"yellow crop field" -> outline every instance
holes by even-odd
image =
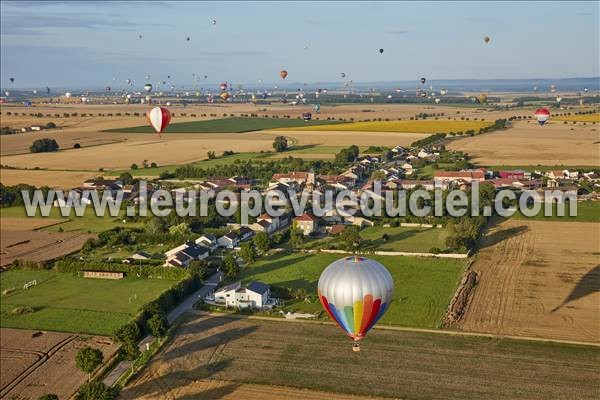
[[[578,115],[560,116],[555,117],[554,119],[559,121],[563,121],[586,122],[600,122],[600,113],[594,113],[592,114],[582,114]]]
[[[479,129],[492,125],[492,122],[487,121],[471,120],[402,120],[398,121],[380,121],[360,122],[330,125],[324,125],[307,127],[287,128],[277,129],[280,130],[293,130],[310,131],[314,130],[323,131],[348,131],[371,132],[400,132],[423,133],[443,133],[464,131],[471,130],[479,131]]]

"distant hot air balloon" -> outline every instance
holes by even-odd
[[[437,98],[434,100],[436,104],[440,103],[441,99],[439,98]]]
[[[447,94],[447,90],[443,88],[440,90],[440,94],[443,96]]]
[[[552,83],[549,87],[549,88],[551,92],[555,92],[556,90],[556,86],[553,84]]]
[[[142,39],[142,34],[139,34],[139,39]]]
[[[220,94],[220,98],[225,102],[229,99],[230,95],[228,92],[224,92]]]
[[[342,72],[341,75],[342,78],[345,78],[346,76],[346,74]]]
[[[37,90],[33,90],[33,94],[37,94]]]
[[[70,92],[66,92],[65,95],[66,98],[70,98],[71,97],[71,93]]]
[[[304,45],[303,47],[305,51],[306,50],[308,49],[308,45]]]
[[[129,86],[132,82],[131,79],[126,79],[126,82]]]
[[[154,107],[151,111],[147,113],[147,117],[151,125],[159,135],[161,138],[161,133],[165,130],[170,122],[171,118],[171,113],[167,108],[161,107]]]
[[[191,39],[192,38],[188,37],[187,36],[186,41],[190,41]]]
[[[47,95],[50,94],[51,90],[49,87],[46,87],[46,91]]]
[[[110,92],[111,91],[111,87],[110,86],[106,86],[105,90],[106,88],[106,91]]]
[[[146,92],[150,92],[151,91],[153,86],[151,85],[153,84],[147,83],[143,86],[143,87]]]
[[[425,76],[424,78],[423,76],[420,80],[421,84],[425,84],[426,80]]]
[[[216,25],[217,23],[216,19],[212,19],[211,21],[212,25]]]
[[[280,73],[280,75],[282,79],[286,79],[286,78],[288,74],[289,73],[285,70],[281,70]]]
[[[537,119],[538,123],[542,126],[546,123],[549,118],[550,114],[549,110],[545,108],[541,108],[537,110],[536,110],[534,115]]]
[[[485,36],[484,38],[484,42],[487,43],[489,43],[491,39],[490,38],[489,36]]]
[[[478,102],[481,104],[485,103],[485,100],[486,102],[488,96],[487,95],[482,93],[483,94],[480,94],[476,97]]]
[[[312,114],[309,112],[304,112],[306,113],[302,113],[302,117],[305,122],[307,122],[311,120],[312,118]]]
[[[379,51],[380,54],[383,54],[384,53],[384,49],[382,48],[380,48]]]
[[[560,96],[556,96],[555,100],[556,100],[557,103],[560,103],[562,101],[562,97]]]
[[[9,79],[11,83],[14,83],[15,79],[16,78],[10,77]]]
[[[313,106],[313,110],[317,113],[319,113],[321,108],[320,104],[314,104]]]
[[[223,92],[224,91],[227,89],[228,85],[226,82],[220,84],[220,88]]]
[[[350,256],[336,261],[331,264],[322,272],[318,282],[318,296],[325,310],[329,315],[346,333],[354,342],[353,351],[360,351],[359,342],[383,315],[388,308],[392,299],[394,285],[392,277],[386,268],[378,262],[367,258],[356,256]]]

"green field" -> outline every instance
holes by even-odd
[[[582,202],[577,202],[577,216],[573,217],[569,216],[569,207],[565,204],[564,215],[561,217],[557,216],[557,206],[555,203],[552,208],[552,216],[545,217],[544,204],[542,206],[541,210],[536,216],[530,217],[526,217],[519,211],[513,215],[516,219],[531,220],[555,221],[568,222],[593,222],[600,223],[600,202],[596,201],[584,201]]]
[[[393,302],[378,324],[433,328],[439,326],[445,311],[455,291],[465,265],[465,260],[407,257],[369,256],[385,265],[393,276],[395,287]],[[339,254],[325,254],[279,253],[260,260],[242,271],[241,278],[245,283],[256,279],[271,285],[292,288],[304,288],[310,293],[316,293],[317,281],[323,269],[332,262],[343,256]],[[300,301],[287,305],[286,309],[313,313],[320,312],[322,308],[318,300],[311,303]]]
[[[370,248],[383,251],[416,252],[429,252],[431,248],[435,247],[441,250],[446,249],[446,239],[448,236],[448,231],[444,228],[395,227],[374,226],[363,229],[360,233],[361,237],[368,242],[365,244]],[[388,240],[385,242],[382,238],[383,233],[388,235]]]
[[[255,118],[232,117],[227,118],[177,123],[170,124],[163,133],[239,133],[270,129],[298,127],[305,127],[341,123],[337,121],[319,120],[321,121],[314,120],[307,122],[301,119],[271,118]],[[155,130],[149,125],[136,126],[138,127],[111,129],[104,132],[133,133],[151,133],[156,134]]]
[[[94,279],[78,277],[71,274],[48,271],[20,270],[12,270],[0,273],[0,291],[15,288],[16,290],[1,297],[0,312],[0,326],[16,328],[49,330],[106,335],[110,335],[115,329],[128,321],[145,304],[173,285],[176,281],[171,280],[126,278],[119,280]],[[10,311],[19,306],[28,306],[34,309],[33,313],[13,316]],[[35,279],[38,284],[26,290],[22,289],[24,284]]]
[[[126,224],[122,223],[124,211],[120,212],[121,216],[115,218],[111,217],[107,209],[104,216],[96,216],[92,205],[88,205],[83,216],[76,217],[73,209],[70,217],[63,217],[60,212],[60,209],[53,206],[48,217],[42,217],[39,211],[35,217],[28,217],[24,207],[16,206],[17,207],[0,208],[0,218],[33,218],[41,220],[48,219],[58,219],[65,222],[57,223],[39,230],[54,232],[61,230],[65,232],[78,231],[84,232],[97,233],[112,229],[119,226],[136,227],[142,226],[142,223],[129,222]]]

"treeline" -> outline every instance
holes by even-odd
[[[34,192],[37,188],[34,186],[26,184],[20,184],[12,186],[6,186],[0,183],[0,207],[22,206],[24,205],[23,198],[21,192],[22,190],[26,190],[29,194],[30,198],[32,198]],[[45,197],[50,189],[50,187],[44,186],[39,188]]]

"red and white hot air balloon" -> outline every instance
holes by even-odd
[[[544,108],[539,108],[541,109],[536,110],[534,115],[537,119],[538,123],[542,126],[544,125],[549,118],[550,117],[550,113],[548,109]]]
[[[167,108],[161,107],[156,107],[146,114],[151,125],[159,135],[161,138],[161,133],[165,130],[170,122],[171,118],[171,113]]]

